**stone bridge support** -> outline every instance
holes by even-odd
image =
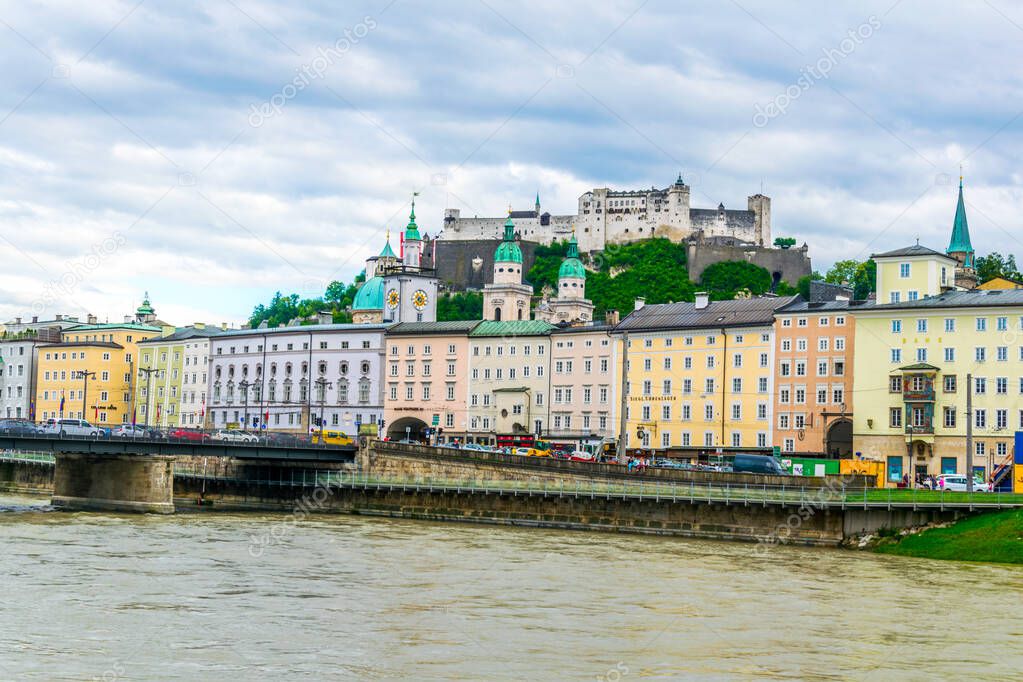
[[[54,480],[52,503],[55,508],[73,511],[84,510],[170,514],[174,512],[173,496],[175,456],[158,455],[57,453],[55,457]]]

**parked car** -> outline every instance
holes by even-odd
[[[68,436],[89,437],[98,437],[105,432],[102,428],[95,426],[84,420],[80,419],[49,419],[42,429],[47,433],[56,434],[62,437]]]
[[[945,474],[939,476],[937,480],[937,489],[945,491],[964,492],[968,491],[968,481],[966,475],[954,474]],[[974,480],[974,484],[973,488],[975,492],[991,492],[991,485],[985,482]]]
[[[784,467],[778,460],[771,456],[761,455],[737,454],[734,458],[732,465],[732,471],[738,473],[750,473],[771,475],[788,476],[789,472]]]
[[[254,443],[258,440],[256,436],[247,433],[243,431],[235,430],[219,430],[209,437],[211,441],[242,443]]]
[[[149,427],[138,425],[131,425],[130,424],[120,426],[113,430],[112,437],[138,439],[162,439],[163,435],[159,430]]]
[[[43,429],[29,421],[20,419],[5,419],[0,421],[0,434],[16,436],[31,436],[43,433]]]
[[[208,440],[208,436],[204,432],[192,429],[179,428],[169,431],[166,437],[170,440],[180,441],[201,442]]]

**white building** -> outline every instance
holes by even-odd
[[[748,197],[746,209],[726,209],[722,203],[715,209],[699,209],[690,207],[690,188],[680,177],[665,189],[631,190],[594,189],[579,196],[576,214],[556,215],[542,212],[538,195],[533,210],[510,212],[522,239],[546,244],[569,239],[574,229],[578,237],[580,251],[588,252],[604,250],[609,243],[623,243],[655,237],[666,237],[678,242],[700,232],[705,237],[729,237],[763,246],[771,244],[770,216],[771,212],[770,198],[758,193]],[[460,240],[501,239],[503,218],[462,218],[459,209],[446,209],[442,239]]]
[[[308,432],[323,420],[328,428],[334,427],[351,434],[356,433],[361,425],[374,426],[383,418],[383,370],[384,334],[389,324],[334,324],[231,330],[211,339],[208,397],[208,425],[217,428],[247,424],[248,428]]]

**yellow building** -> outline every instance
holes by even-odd
[[[794,301],[796,297],[771,297],[710,302],[705,294],[697,294],[696,302],[640,306],[617,326],[612,334],[628,343],[626,373],[627,447],[677,451],[692,456],[703,450],[725,448],[770,448],[772,444],[772,416],[774,370],[774,311]]]
[[[1023,283],[1018,282],[1001,277],[995,277],[977,286],[977,288],[981,290],[1000,290],[1023,289]]]
[[[876,284],[876,301],[880,304],[894,304],[913,301],[945,291],[953,289],[955,285],[955,271],[958,264],[955,258],[916,244],[916,245],[871,256],[877,265]]]
[[[136,379],[139,342],[159,334],[161,328],[137,322],[120,323],[92,323],[69,328],[63,331],[61,342],[49,345],[40,350],[37,366],[36,397],[36,413],[40,419],[81,418],[98,425],[128,423],[132,421],[134,383]]]

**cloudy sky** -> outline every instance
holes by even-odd
[[[615,1],[611,2],[470,1],[274,2],[260,0],[0,1],[0,250],[0,318],[91,312],[114,321],[134,309],[147,289],[161,318],[183,325],[197,320],[239,322],[276,290],[316,296],[331,279],[351,280],[385,235],[405,224],[411,191],[419,191],[418,222],[433,235],[447,206],[466,214],[498,215],[510,204],[527,208],[537,190],[551,212],[571,212],[579,194],[591,187],[635,188],[667,185],[682,171],[697,207],[744,207],[747,195],[762,190],[773,199],[773,233],[807,242],[816,267],[913,242],[944,249],[952,221],[960,163],[964,167],[970,225],[976,250],[1023,253],[1019,216],[1023,195],[1018,161],[1023,123],[1023,8],[1008,1],[832,3]]]

